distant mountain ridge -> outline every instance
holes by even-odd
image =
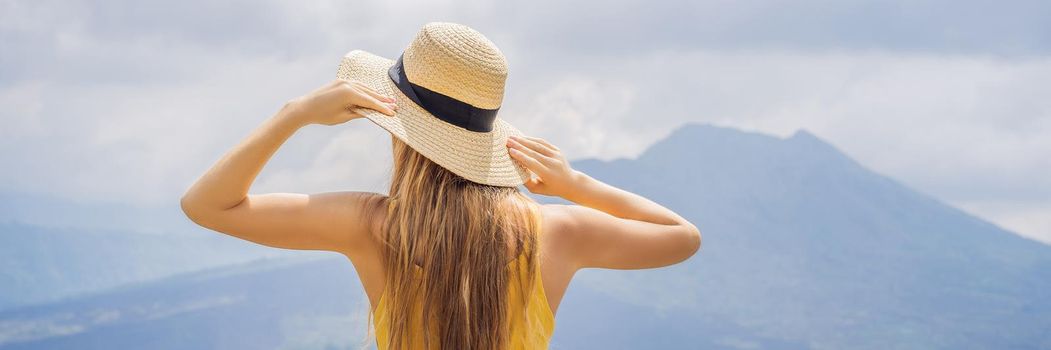
[[[1051,313],[1034,310],[1051,311],[1051,302],[1043,297],[1051,286],[1051,247],[1018,236],[867,169],[808,132],[801,131],[786,139],[693,123],[680,128],[633,160],[575,162],[577,168],[615,185],[640,193],[683,213],[706,233],[703,251],[680,272],[660,276],[666,280],[698,278],[695,295],[675,298],[677,307],[692,307],[706,319],[748,325],[760,334],[836,348],[878,348],[910,346],[937,348],[1010,347],[1014,344],[1050,345],[1051,337],[1037,334],[1051,326]],[[621,281],[643,296],[662,291],[649,275],[600,270],[598,280],[640,275]],[[857,332],[869,335],[861,340],[841,335]],[[904,327],[924,336],[901,334]]]
[[[104,229],[78,229],[45,227],[17,222],[0,223],[0,287],[0,310],[18,305],[45,302],[131,283],[147,281],[174,274],[241,262],[265,256],[276,256],[279,252],[247,244],[237,239],[199,231],[163,235]]]
[[[81,230],[86,229],[96,231],[133,231],[137,233],[158,234],[167,234],[188,231],[194,229],[194,224],[185,218],[176,200],[170,201],[167,205],[143,206],[114,202],[102,203],[71,200],[50,195],[20,193],[16,192],[0,192],[0,223],[10,222],[43,228],[56,229],[68,228]]]
[[[560,306],[551,349],[695,349],[793,349],[816,348],[855,349],[980,349],[1051,348],[1051,254],[1051,247],[1018,236],[871,171],[809,132],[801,131],[786,139],[707,125],[691,124],[681,127],[634,159],[574,161],[574,167],[608,183],[642,194],[677,211],[698,225],[704,235],[704,247],[685,263],[658,269],[625,271],[586,269],[578,272]],[[203,277],[161,281],[83,299],[0,312],[0,349],[191,348],[356,348],[360,326],[353,313],[368,306],[346,259],[327,259]],[[142,319],[129,312],[143,305],[198,305],[175,314]],[[56,317],[79,320],[54,326]],[[26,337],[33,332],[46,333],[44,337]],[[53,330],[76,329],[66,335]]]

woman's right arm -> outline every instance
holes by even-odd
[[[686,260],[699,250],[702,236],[696,226],[672,211],[644,197],[609,185],[571,168],[558,148],[542,139],[531,137],[512,137],[508,142],[510,156],[539,176],[524,184],[533,193],[561,197],[579,205],[557,205],[557,209],[546,213],[545,219],[557,222],[557,229],[571,254],[566,254],[578,268],[643,269],[667,266]]]

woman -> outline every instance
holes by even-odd
[[[271,247],[334,251],[345,255],[355,267],[370,304],[378,349],[546,349],[559,304],[575,272],[583,268],[638,269],[667,266],[690,258],[699,248],[702,239],[696,227],[672,211],[642,197],[611,186],[571,168],[558,147],[542,139],[524,135],[496,115],[502,101],[507,69],[504,57],[492,42],[470,27],[448,23],[427,23],[397,61],[355,49],[343,58],[336,80],[288,103],[209,169],[182,197],[181,205],[188,218],[207,228]],[[392,133],[394,167],[389,193],[334,192],[305,195],[288,193],[248,194],[251,183],[275,151],[299,128],[312,124],[335,125],[364,117]],[[536,194],[561,197],[575,205],[540,205],[518,190],[519,184]]]

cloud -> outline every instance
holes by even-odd
[[[696,50],[659,52],[628,57],[571,61],[554,68],[539,66],[526,68],[533,81],[550,83],[550,87],[527,85],[521,99],[510,102],[514,107],[516,121],[560,125],[541,130],[556,142],[574,145],[572,157],[630,157],[681,123],[700,121],[787,136],[802,127],[822,136],[865,165],[951,203],[964,206],[1011,229],[1021,230],[1032,236],[1051,238],[1051,226],[1044,220],[1022,220],[1004,213],[1016,209],[1027,217],[1051,216],[1046,200],[1051,197],[1051,137],[1051,101],[1041,97],[1051,73],[1051,58],[1020,60],[985,56],[870,52],[812,53]],[[989,212],[971,202],[1006,201],[1014,205]],[[581,102],[570,107],[535,97],[552,95]],[[584,147],[590,140],[631,146]],[[630,91],[628,104],[622,104],[624,91]],[[564,91],[569,85],[586,92]]]
[[[975,215],[987,218],[1004,228],[1016,232],[1025,237],[1051,245],[1051,204],[1041,200],[1027,201],[1007,200],[995,201],[967,201],[956,203],[962,209]]]
[[[153,203],[166,199],[185,189],[188,180],[201,173],[222,154],[222,150],[231,147],[257,124],[278,110],[283,102],[310,88],[329,75],[312,69],[320,64],[308,61],[279,62],[264,58],[250,61],[223,62],[223,72],[210,77],[181,84],[116,84],[70,85],[45,81],[33,81],[0,90],[0,101],[19,100],[13,113],[0,114],[0,122],[18,127],[0,130],[3,146],[0,153],[6,167],[17,170],[3,173],[0,177],[4,182],[2,189],[45,193],[80,199]]]
[[[501,117],[513,122],[515,126],[527,134],[544,138],[559,143],[559,148],[568,155],[584,155],[603,158],[637,154],[655,139],[654,137],[624,137],[619,131],[624,130],[620,122],[628,118],[629,108],[634,105],[638,88],[625,81],[595,76],[570,75],[547,80],[543,83],[523,87],[529,90],[519,92],[517,102],[505,103],[506,108]]]
[[[994,55],[1013,58],[1046,55],[1051,49],[1051,24],[1042,15],[1051,11],[1051,3],[1040,1],[989,2],[985,1],[798,1],[790,3],[766,1],[586,1],[566,2],[545,0],[526,2],[482,1],[363,1],[350,3],[330,0],[296,2],[239,0],[218,2],[196,1],[21,1],[7,0],[0,3],[0,83],[43,77],[59,80],[109,81],[118,80],[142,82],[195,77],[198,62],[214,56],[271,56],[294,58],[315,53],[329,56],[358,48],[369,48],[385,55],[396,55],[423,22],[438,20],[460,22],[474,26],[501,43],[513,43],[529,50],[529,55],[547,58],[553,62],[565,55],[626,56],[658,50],[751,50],[808,52],[846,50],[882,50],[913,53]],[[170,66],[169,60],[187,64]],[[155,69],[167,63],[169,70]]]
[[[984,200],[1007,195],[1017,199],[1051,198],[1051,179],[1042,175],[1051,172],[1051,159],[1036,155],[1051,154],[1051,140],[1045,137],[1051,130],[1051,101],[1041,97],[1042,85],[1051,78],[1051,59],[1015,60],[986,57],[870,52],[806,53],[699,51],[675,51],[587,62],[572,62],[554,69],[525,67],[534,84],[524,84],[519,99],[511,100],[512,118],[527,123],[534,119],[561,126],[558,135],[588,135],[587,128],[599,126],[607,139],[631,138],[641,134],[656,138],[684,122],[703,121],[785,135],[803,127],[823,136],[869,166],[949,200]],[[624,149],[581,148],[582,156],[612,157],[631,156],[638,148]],[[567,100],[585,93],[563,91],[568,84],[594,97],[570,108],[549,101],[553,95]],[[579,123],[581,111],[590,111],[591,123]],[[582,142],[565,137],[567,143]]]
[[[555,141],[573,158],[632,156],[682,123],[700,121],[786,135],[804,127],[830,141],[867,166],[1026,234],[1051,236],[1051,225],[1039,217],[1051,217],[1051,137],[1051,103],[1046,98],[1051,70],[1051,25],[1041,17],[1051,5],[1039,1],[1006,3],[923,1],[861,2],[692,2],[502,2],[445,0],[426,2],[226,2],[222,3],[0,1],[0,159],[10,171],[0,174],[0,191],[20,190],[86,200],[152,204],[170,202],[209,166],[284,102],[332,78],[340,56],[351,49],[365,49],[391,58],[400,52],[423,22],[438,20],[466,23],[486,33],[507,55],[512,68],[502,115],[524,131]],[[264,170],[254,191],[308,191],[381,188],[390,163],[361,169],[389,152],[389,140],[379,128],[362,121],[334,128],[308,127],[292,138]]]
[[[271,171],[254,186],[251,192],[291,192],[312,193],[348,189],[386,193],[390,183],[392,160],[391,137],[389,133],[365,119],[361,118],[336,127],[311,126],[312,130],[302,130],[296,138],[312,138],[327,140],[317,153],[310,156],[310,163],[304,167],[284,167]],[[301,152],[290,153],[289,156],[302,156]]]

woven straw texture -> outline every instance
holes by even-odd
[[[508,135],[523,135],[520,131],[499,117],[495,119],[492,132],[473,132],[448,123],[434,116],[413,102],[396,87],[387,74],[394,61],[362,50],[354,50],[344,55],[337,72],[337,79],[360,81],[383,95],[393,97],[399,107],[393,117],[370,109],[360,108],[358,112],[437,164],[470,181],[487,185],[511,187],[521,185],[531,177],[529,171],[510,157],[505,145]],[[507,71],[506,60],[494,44],[477,31],[462,25],[450,23],[427,23],[402,55],[406,74],[413,83],[480,108],[493,109],[499,107],[502,101]]]

